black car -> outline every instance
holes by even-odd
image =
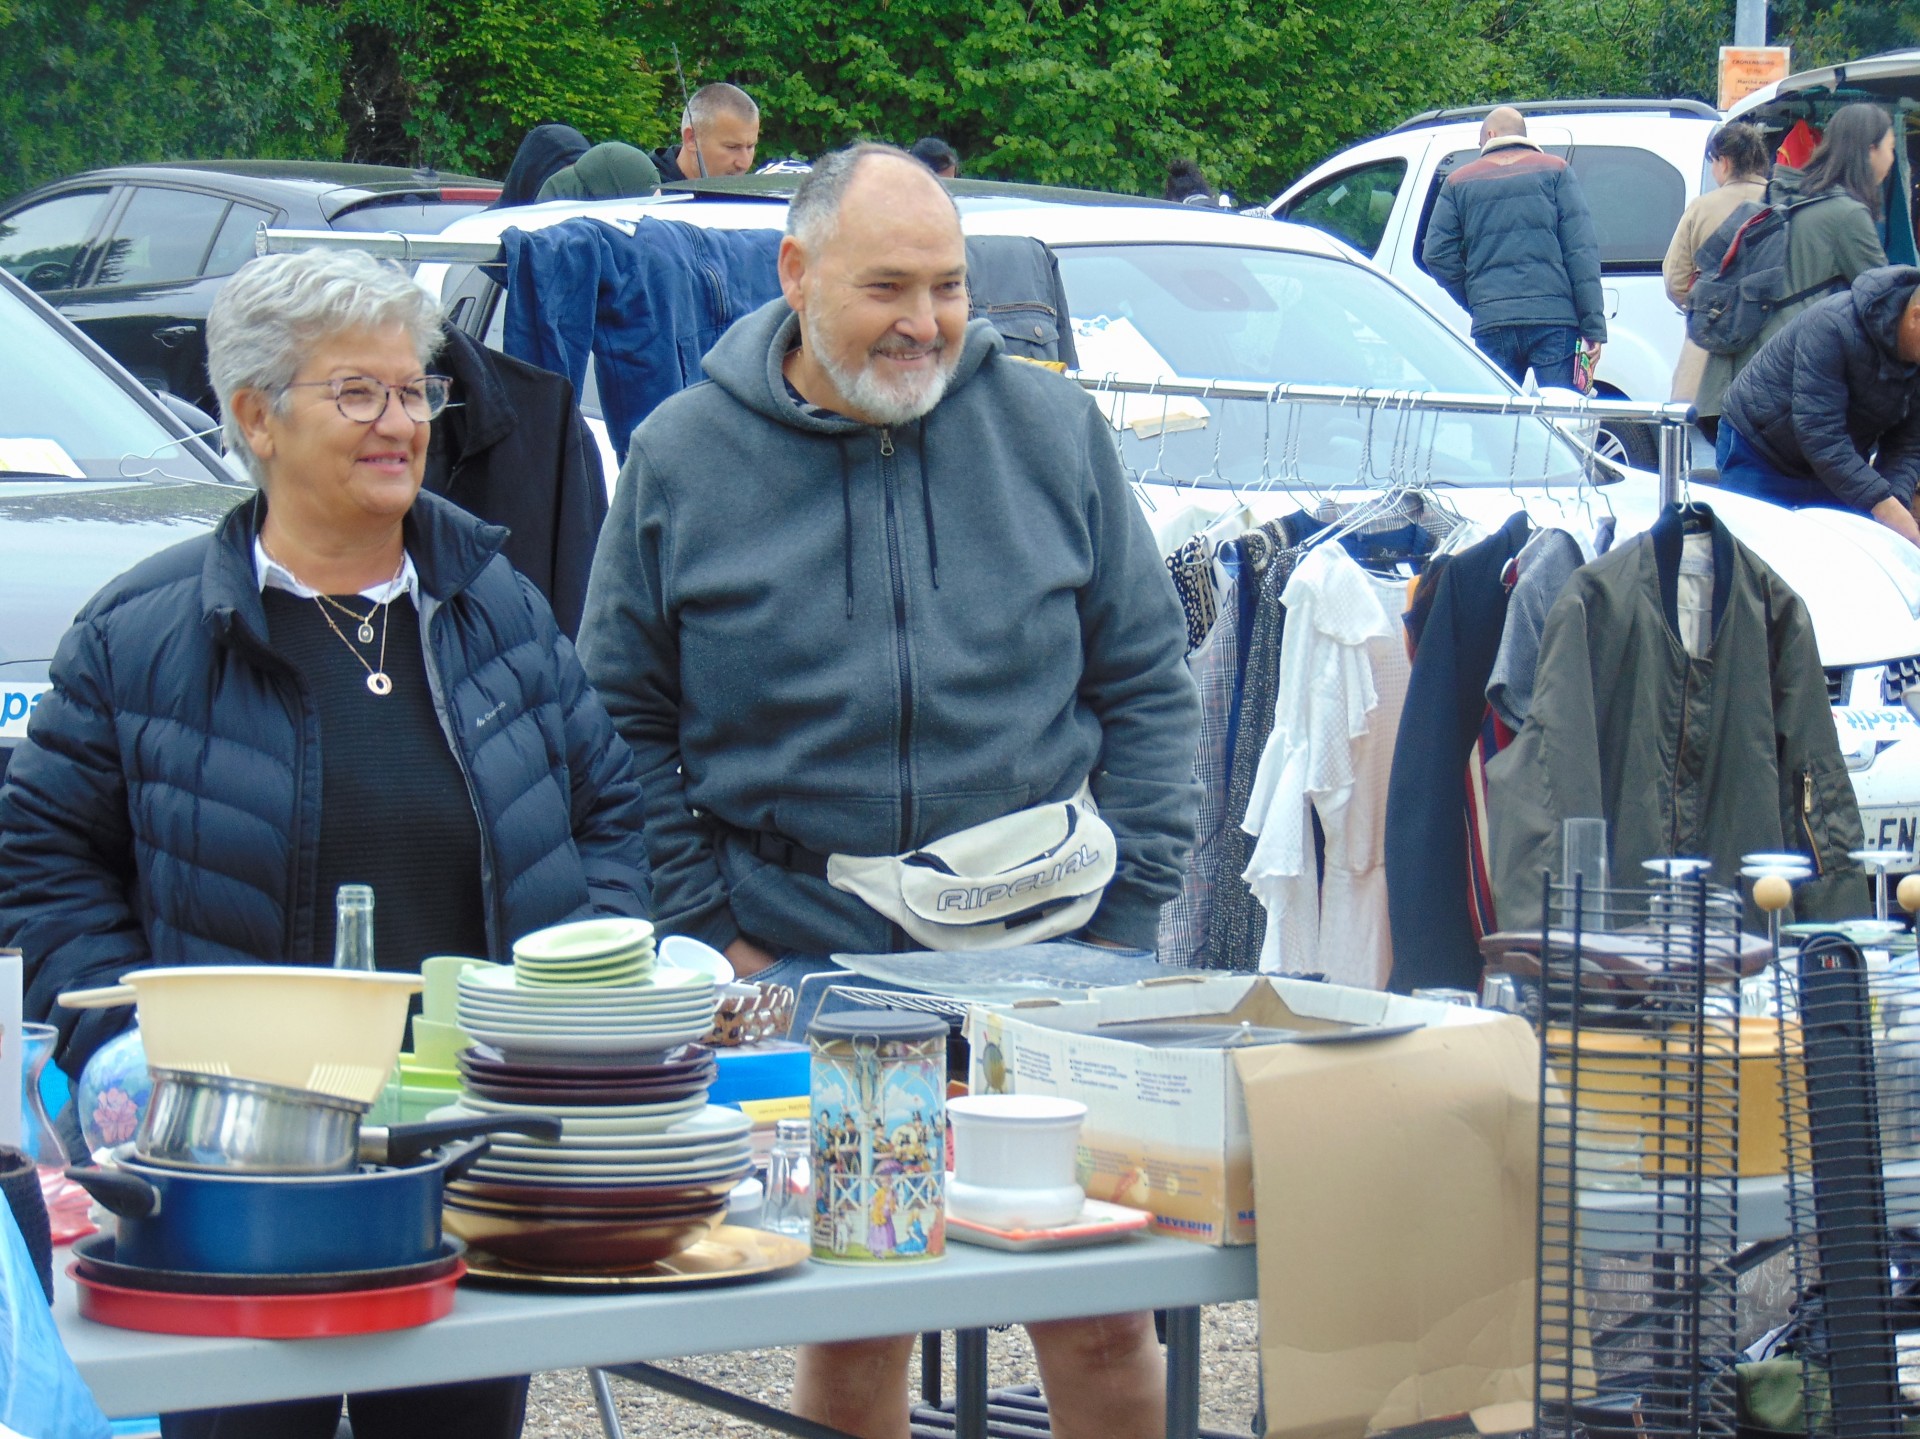
[[[111,579],[161,548],[204,532],[253,491],[237,472],[118,364],[9,275],[0,274],[0,453],[0,679],[0,778],[47,683],[53,650],[84,602]]]
[[[211,413],[215,405],[205,367],[204,318],[222,280],[254,254],[254,233],[263,224],[278,228],[434,234],[456,218],[484,208],[500,193],[497,182],[382,166],[292,161],[229,161],[139,165],[97,170],[49,183],[0,205],[0,266],[56,306],[149,387],[178,396]]]

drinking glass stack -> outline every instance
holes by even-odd
[[[513,1137],[497,1141],[467,1175],[447,1186],[444,1226],[467,1241],[476,1258],[503,1271],[554,1274],[633,1274],[703,1240],[725,1217],[728,1193],[749,1171],[749,1120],[737,1110],[707,1104],[717,1065],[710,1050],[696,1042],[712,1029],[718,975],[657,962],[649,923],[608,917],[562,925],[528,935],[515,945],[513,965],[475,967],[459,977],[458,1021],[476,1043],[459,1054],[460,1101],[440,1114],[544,1114],[560,1118],[564,1134],[555,1144]]]

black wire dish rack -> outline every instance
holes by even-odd
[[[1916,969],[1911,935],[1850,924],[1810,934],[1772,970],[1765,1006],[1778,1018],[1778,1069],[1785,1144],[1786,1193],[1796,1302],[1789,1321],[1750,1348],[1741,1372],[1750,1430],[1806,1434],[1811,1439],[1890,1439],[1920,1432],[1920,1218],[1920,969]]]
[[[1544,1439],[1659,1439],[1735,1435],[1737,1187],[1739,1167],[1741,904],[1736,894],[1708,884],[1695,865],[1675,861],[1644,890],[1544,882],[1539,957],[1541,1072],[1535,1430]]]

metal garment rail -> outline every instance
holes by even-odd
[[[1658,436],[1661,505],[1679,500],[1690,460],[1689,428],[1695,416],[1688,404],[1597,400],[1560,401],[1538,396],[1507,396],[1283,383],[1275,384],[1168,377],[1135,379],[1076,370],[1068,375],[1089,390],[1109,393],[1371,408],[1385,414],[1438,412],[1538,418],[1554,422],[1627,421],[1655,425]],[[347,232],[260,228],[255,233],[255,254],[262,255],[308,249],[358,249],[407,264],[432,263],[488,264],[501,260],[502,246],[498,240],[457,240],[392,232]]]
[[[1288,383],[1263,383],[1166,377],[1144,380],[1072,370],[1067,375],[1091,392],[1283,404],[1317,405],[1372,410],[1387,418],[1404,413],[1452,413],[1535,418],[1567,422],[1628,421],[1655,425],[1658,436],[1661,505],[1678,502],[1687,477],[1690,453],[1689,429],[1696,417],[1690,404],[1607,400],[1561,400],[1531,395],[1493,395]]]

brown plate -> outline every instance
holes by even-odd
[[[483,1262],[489,1259],[546,1271],[601,1273],[638,1271],[703,1241],[725,1218],[727,1202],[720,1199],[703,1212],[671,1218],[635,1218],[607,1210],[605,1218],[575,1219],[481,1213],[449,1204],[443,1211],[443,1228],[468,1242],[469,1251]]]
[[[517,1183],[467,1176],[446,1186],[445,1193],[448,1198],[465,1199],[474,1198],[496,1202],[618,1208],[631,1205],[670,1202],[697,1203],[700,1199],[725,1197],[751,1169],[745,1165],[737,1173],[706,1180],[683,1183],[645,1184],[619,1183],[544,1184],[537,1182]]]
[[[549,1218],[571,1220],[675,1219],[709,1214],[727,1203],[725,1197],[706,1196],[660,1204],[624,1206],[572,1206],[556,1204],[498,1201],[448,1195],[443,1207],[459,1209],[476,1214],[532,1220]]]
[[[809,1261],[811,1250],[808,1241],[748,1227],[723,1225],[698,1243],[646,1269],[630,1273],[556,1273],[498,1263],[484,1256],[470,1257],[466,1280],[491,1286],[539,1289],[562,1289],[580,1292],[684,1288],[752,1282],[789,1272]]]
[[[698,1076],[682,1081],[630,1085],[582,1086],[529,1082],[508,1082],[486,1079],[476,1075],[463,1075],[462,1088],[480,1097],[502,1102],[529,1105],[603,1105],[618,1106],[671,1102],[703,1092],[711,1087],[713,1075]]]
[[[574,1063],[529,1063],[507,1060],[500,1049],[477,1043],[456,1055],[457,1064],[463,1073],[509,1080],[566,1080],[617,1083],[678,1078],[716,1064],[711,1050],[699,1043],[688,1043],[666,1052],[661,1059],[643,1064],[621,1063],[616,1056],[603,1063],[584,1057]]]

